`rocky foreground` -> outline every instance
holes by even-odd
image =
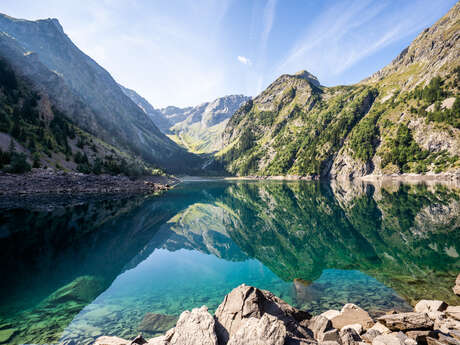
[[[206,306],[183,312],[180,316],[176,326],[161,336],[146,340],[141,335],[132,341],[116,337],[106,336],[99,337],[94,345],[123,345],[136,344],[159,345],[287,345],[311,345],[315,344],[332,345],[363,345],[367,344],[380,345],[414,345],[418,344],[439,345],[443,344],[460,345],[460,306],[448,306],[444,301],[422,300],[417,303],[413,312],[398,313],[393,311],[374,319],[363,309],[353,304],[345,304],[341,310],[330,310],[314,317],[307,312],[294,308],[268,291],[262,290],[243,284],[231,291],[224,299],[213,317],[208,311]],[[460,292],[460,274],[453,292]]]
[[[143,176],[135,179],[131,179],[126,176],[118,175],[114,176],[105,174],[97,175],[56,171],[49,169],[33,169],[31,172],[23,174],[16,174],[0,173],[0,195],[35,194],[68,194],[91,193],[130,193],[137,194],[142,193],[147,194],[169,189],[171,185],[177,184],[178,180],[174,178],[166,176]]]

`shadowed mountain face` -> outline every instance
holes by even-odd
[[[84,322],[87,312],[98,324],[79,329],[78,340],[92,339],[103,329],[127,328],[129,337],[137,333],[137,325],[144,315],[138,311],[178,315],[183,309],[205,304],[214,309],[231,287],[224,284],[236,274],[235,283],[255,281],[302,308],[317,313],[350,301],[363,304],[376,313],[394,307],[394,291],[412,305],[421,298],[441,299],[455,305],[460,302],[450,289],[460,268],[460,199],[458,191],[441,186],[409,185],[379,187],[366,184],[323,184],[315,182],[268,182],[205,182],[185,183],[159,197],[116,200],[80,200],[72,205],[48,210],[29,203],[27,207],[0,211],[0,238],[1,274],[5,278],[0,285],[0,320],[10,332],[9,342],[15,344],[27,342],[57,342],[63,330],[78,313]],[[390,288],[374,302],[366,302],[353,295],[357,285],[349,285],[352,278],[365,295],[374,296],[383,284]],[[148,280],[159,275],[175,282],[175,286],[164,286],[154,279],[154,284]],[[104,299],[94,304],[93,300],[100,295],[115,299],[110,306],[104,306]],[[116,287],[121,285],[130,294],[123,303]],[[126,309],[111,311],[120,302]],[[77,328],[72,327],[66,334],[70,337]]]
[[[179,171],[190,170],[190,163],[198,163],[192,155],[188,153],[160,132],[149,117],[124,93],[108,72],[77,48],[64,32],[58,21],[54,19],[31,21],[16,19],[0,14],[0,55],[10,63],[17,73],[33,82],[37,90],[48,94],[53,104],[79,126],[115,147],[140,156],[147,161],[172,170]]]

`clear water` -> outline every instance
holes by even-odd
[[[0,212],[0,248],[2,281],[0,285],[0,342],[16,344],[25,343],[55,343],[72,340],[78,343],[90,343],[101,334],[131,338],[141,331],[148,336],[159,334],[171,327],[181,311],[204,305],[214,312],[227,292],[242,283],[269,290],[293,305],[317,314],[329,309],[340,309],[346,302],[357,303],[376,316],[390,309],[407,310],[420,298],[436,298],[459,304],[459,300],[450,289],[460,269],[460,200],[458,191],[441,186],[391,186],[381,189],[368,185],[328,185],[315,182],[239,182],[202,182],[184,183],[159,197],[116,200],[95,199],[63,204],[53,209],[42,208],[48,201],[31,202]]]

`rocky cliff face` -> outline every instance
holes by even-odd
[[[66,112],[71,119],[88,131],[95,134],[105,141],[122,149],[141,156],[146,160],[173,169],[185,164],[190,164],[191,156],[159,131],[148,116],[126,96],[107,71],[78,49],[67,36],[56,19],[32,21],[15,19],[1,14],[0,19],[2,54],[16,70],[35,84],[38,89],[46,90],[57,107]],[[79,111],[75,111],[75,104],[79,104]]]
[[[460,28],[458,23],[460,16],[460,4],[457,3],[446,15],[430,28],[425,30],[389,65],[360,83],[351,86],[323,87],[314,76],[305,71],[280,77],[250,103],[239,109],[228,123],[223,136],[225,147],[216,155],[229,172],[239,175],[296,175],[339,178],[352,178],[370,174],[415,173],[458,171],[460,166],[457,148],[460,142],[460,54]]]

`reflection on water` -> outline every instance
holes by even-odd
[[[2,281],[0,285],[0,343],[48,343],[68,339],[87,344],[101,334],[131,337],[141,330],[148,335],[169,329],[181,311],[206,304],[213,311],[226,293],[239,284],[244,283],[267,289],[296,306],[317,313],[330,309],[337,309],[347,302],[359,304],[375,315],[390,309],[408,310],[420,298],[436,298],[459,304],[459,300],[450,289],[460,268],[460,200],[458,191],[441,186],[409,185],[377,187],[360,183],[345,185],[334,183],[330,186],[316,182],[266,182],[196,182],[183,184],[159,197],[112,200],[98,199],[47,209],[30,206],[0,211],[0,248]]]

